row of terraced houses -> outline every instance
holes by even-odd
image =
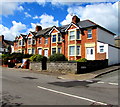
[[[76,60],[80,58],[85,58],[89,60],[100,60],[109,59],[113,63],[119,58],[114,58],[114,55],[117,55],[118,49],[114,47],[114,33],[91,21],[89,20],[85,20],[81,21],[77,16],[73,16],[72,20],[70,24],[58,27],[55,26],[44,29],[43,30],[41,26],[36,26],[36,28],[34,32],[30,32],[30,33],[26,35],[20,34],[20,36],[15,38],[14,45],[14,51],[26,54],[38,54],[43,55],[47,57],[55,53],[60,53],[65,55],[68,59],[69,60]],[[115,51],[116,53],[113,52]]]

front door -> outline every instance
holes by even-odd
[[[38,50],[38,54],[42,55],[42,49],[40,47]]]
[[[44,56],[48,57],[48,49],[45,49],[44,52]]]
[[[87,60],[95,60],[95,51],[94,47],[89,47],[87,48],[86,49],[86,54]]]

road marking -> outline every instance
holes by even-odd
[[[118,83],[108,83],[106,84],[114,85],[118,85]],[[102,84],[106,82],[98,82],[96,83],[101,83]]]
[[[106,83],[104,82],[96,82],[99,83]]]
[[[105,103],[99,102],[88,98],[77,96],[75,95],[62,92],[51,89],[39,86],[37,86],[38,88],[52,92],[64,95],[76,98],[88,101],[94,103],[96,103],[102,105],[108,105]]]
[[[87,82],[94,82],[91,80],[84,80]]]
[[[113,85],[118,85],[118,83],[107,83]]]

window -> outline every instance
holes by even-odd
[[[80,46],[77,46],[77,53],[76,51],[77,55],[80,55]]]
[[[62,41],[61,40],[61,36],[62,35],[58,34],[58,42]]]
[[[35,54],[35,49],[32,49],[32,54]]]
[[[25,45],[25,41],[23,39],[22,41],[22,45]]]
[[[6,49],[6,52],[8,52],[8,49]]]
[[[28,39],[28,44],[30,45],[31,44],[31,40],[33,39],[29,38]]]
[[[56,35],[52,35],[52,42],[56,42]]]
[[[93,55],[93,49],[91,49],[90,52],[91,55]]]
[[[75,31],[70,31],[70,38],[68,39],[72,40],[75,40]]]
[[[92,38],[92,29],[89,29],[88,32],[88,38]]]
[[[56,48],[52,48],[52,54],[55,54],[56,52]]]
[[[100,52],[104,52],[104,46],[100,46]]]
[[[23,49],[22,51],[23,55],[25,51]]]
[[[33,37],[32,42],[33,46],[35,43],[35,39]]]
[[[70,56],[75,55],[75,46],[70,46],[69,49],[69,55],[72,55]]]
[[[61,53],[61,48],[58,48],[58,53]]]
[[[19,40],[19,46],[23,45],[22,44],[22,40]]]
[[[45,44],[48,44],[48,38],[46,36],[45,40]]]
[[[28,54],[31,54],[31,49],[28,49]]]
[[[43,43],[42,42],[42,38],[39,38],[39,44]]]
[[[80,31],[77,31],[77,39],[80,39]]]

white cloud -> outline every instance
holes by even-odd
[[[69,14],[65,17],[67,18],[61,22],[61,25],[65,25],[70,23],[72,19],[72,15],[70,14]]]
[[[17,10],[22,11],[25,9],[21,6],[20,5],[17,9]]]
[[[54,17],[51,15],[44,14],[40,16],[41,21],[40,22],[41,26],[44,28],[54,26],[58,26],[58,21],[54,21]]]
[[[31,23],[31,28],[30,28],[26,31],[27,35],[30,31],[35,31],[35,29],[36,25],[40,25],[40,23]]]
[[[68,14],[74,14],[79,16],[81,20],[89,19],[106,28],[109,30],[111,30],[113,32],[118,33],[118,2],[117,2],[113,4],[111,3],[105,3],[107,4],[103,3],[90,5],[88,5],[85,7],[78,6],[74,7],[69,7],[68,10]],[[65,20],[61,22],[62,26],[65,22],[71,22],[68,17],[68,15],[67,15]]]
[[[40,25],[43,29],[48,27],[57,26],[58,26],[58,21],[55,21],[53,16],[51,15],[44,14],[40,16],[37,16],[37,15],[32,18],[35,19],[40,19],[40,22],[38,23],[31,23],[31,29],[30,27],[27,31],[28,34],[29,32],[30,31],[35,31],[35,29],[36,25]]]
[[[14,40],[15,37],[19,35],[22,31],[22,30],[26,30],[26,25],[21,23],[21,22],[12,21],[13,26],[10,28],[10,29],[6,27],[1,24],[0,25],[0,34],[5,36],[5,39],[10,40]]]
[[[21,11],[24,10],[22,6],[20,6],[20,3],[16,2],[10,2],[4,3],[8,0],[3,1],[5,2],[0,2],[0,7],[1,7],[0,11],[0,15],[4,15],[5,16],[9,15],[13,15],[15,10]]]
[[[25,17],[31,17],[31,15],[29,13],[25,12],[24,11]]]
[[[37,15],[32,18],[34,19],[39,19],[39,15],[38,17]]]

